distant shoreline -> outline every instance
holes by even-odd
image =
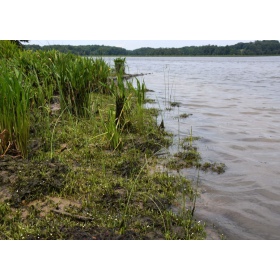
[[[127,50],[123,48],[113,46],[95,45],[81,45],[77,46],[65,45],[47,45],[43,46],[35,45],[24,45],[25,49],[34,51],[39,50],[47,51],[54,49],[64,53],[71,53],[82,56],[117,56],[150,57],[202,57],[218,57],[257,56],[280,56],[280,42],[276,40],[264,40],[262,41],[258,41],[247,43],[243,43],[241,42],[234,45],[220,46],[215,45],[197,46],[187,46],[179,48],[141,48],[133,50]]]
[[[146,57],[183,57],[220,57],[257,57],[276,57],[280,56],[280,54],[275,54],[277,55],[195,55],[191,56],[183,55],[180,56],[176,55],[168,55],[170,56],[164,55],[147,55],[143,56],[139,55],[88,55],[83,57],[137,57],[141,58]]]

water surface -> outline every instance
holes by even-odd
[[[143,77],[148,88],[154,91],[149,93],[148,97],[156,100],[156,105],[162,109],[166,130],[171,131],[175,136],[174,144],[170,151],[176,151],[178,144],[178,140],[190,135],[191,131],[193,135],[201,137],[196,143],[204,161],[225,163],[227,167],[226,173],[220,175],[202,172],[199,173],[201,195],[197,202],[196,215],[205,221],[210,226],[214,226],[229,239],[280,239],[280,73],[280,57],[216,57],[168,58],[164,57],[148,58],[135,58],[127,57],[128,73],[152,73]],[[197,170],[183,170],[180,174],[195,179],[198,175]],[[167,110],[170,106],[168,101],[179,102],[180,106]],[[189,118],[178,120],[178,116],[183,113],[192,114]]]

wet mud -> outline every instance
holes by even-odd
[[[24,159],[15,159],[9,156],[7,156],[0,160],[0,182],[1,186],[0,191],[0,197],[1,201],[9,202],[12,207],[19,207],[24,204],[43,197],[52,193],[59,193],[64,186],[65,182],[65,176],[68,170],[66,166],[56,160],[52,160],[41,162],[35,162]]]

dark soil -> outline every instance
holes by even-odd
[[[65,235],[66,239],[83,240],[133,240],[146,239],[146,240],[150,239],[154,239],[152,235],[147,235],[144,237],[142,236],[136,232],[131,230],[128,230],[121,234],[112,229],[103,228],[97,227],[91,227],[93,228],[86,229],[79,227],[74,227],[76,228],[66,229],[62,229],[62,231]]]
[[[67,167],[59,162],[55,160],[40,162],[34,162],[24,159],[14,158],[7,156],[0,160],[0,182],[1,186],[0,191],[0,199],[4,201],[8,201],[12,207],[20,207],[21,205],[43,197],[52,193],[59,193],[64,186],[64,179],[67,172]]]

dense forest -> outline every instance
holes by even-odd
[[[133,50],[128,50],[119,47],[99,45],[82,45],[78,46],[66,45],[48,45],[44,46],[34,45],[25,45],[25,49],[36,50],[50,50],[54,49],[64,53],[70,52],[74,54],[85,56],[211,56],[252,55],[280,55],[280,43],[276,40],[264,40],[262,41],[258,41],[246,43],[241,42],[234,45],[220,46],[215,45],[195,46],[188,46],[180,48],[141,48]]]

